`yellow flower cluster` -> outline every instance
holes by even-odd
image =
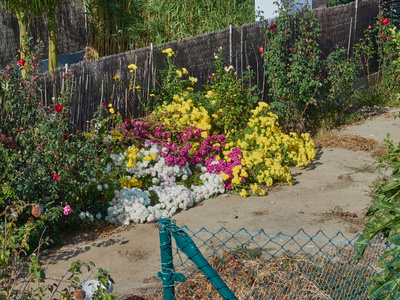
[[[139,151],[140,150],[133,145],[126,150],[126,155],[128,159],[128,164],[127,162],[126,168],[132,168],[136,165],[137,155]]]
[[[232,173],[234,177],[232,180],[232,183],[239,185],[242,183],[242,178],[244,178],[248,177],[248,173],[246,171],[241,165],[237,165],[232,169]]]
[[[190,80],[192,85],[194,85],[194,83],[195,83],[199,80],[197,78],[193,77],[189,77],[189,81]]]
[[[156,160],[156,156],[154,152],[153,154],[151,151],[150,155],[148,155],[144,156],[142,160],[145,161],[154,161]]]
[[[174,54],[174,50],[173,52],[172,48],[169,48],[162,50],[162,53],[166,54],[169,58],[170,57]]]
[[[294,164],[298,167],[306,165],[315,158],[315,145],[308,134],[302,134],[300,139],[294,132],[288,135],[280,131],[277,121],[278,117],[271,112],[270,113],[268,103],[260,102],[257,108],[252,111],[252,116],[249,120],[247,130],[249,133],[245,135],[244,139],[233,142],[227,143],[225,149],[228,149],[223,153],[226,155],[232,147],[239,147],[243,155],[242,164],[247,170],[251,170],[258,183],[270,186],[276,181],[284,181],[293,184],[290,172],[288,165]],[[233,179],[231,183],[236,183]]]
[[[250,184],[250,187],[253,193],[254,194],[258,194],[260,196],[265,196],[266,193],[265,190],[261,189],[258,185],[257,183],[253,183],[255,184]]]
[[[131,73],[132,72],[138,68],[135,64],[131,64],[129,65],[128,66],[128,70],[129,68]]]
[[[120,140],[124,139],[124,135],[119,132],[116,130],[112,130],[111,133],[112,139],[116,140]]]
[[[192,99],[189,98],[189,92],[184,92],[180,95],[173,95],[173,101],[169,104],[164,104],[157,109],[154,113],[167,113],[167,117],[165,117],[163,121],[168,125],[171,121],[172,122],[179,126],[185,127],[194,126],[200,129],[202,129],[209,133],[211,129],[211,120],[206,109],[202,105],[195,106]]]
[[[130,189],[134,187],[137,188],[141,188],[142,184],[140,181],[133,177],[127,176],[129,177],[124,177],[120,178],[120,182],[121,188],[125,187]]]

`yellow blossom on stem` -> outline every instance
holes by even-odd
[[[170,57],[174,54],[174,50],[173,52],[172,48],[169,48],[162,50],[162,53],[167,54],[168,57]]]
[[[129,66],[128,64],[128,70],[129,68],[132,73],[134,69],[135,71],[138,67],[134,64],[130,64]]]
[[[194,77],[189,77],[190,82],[191,80],[192,85],[198,81],[198,79]]]
[[[240,193],[240,195],[242,198],[246,198],[248,195],[247,191],[244,189],[242,189]]]

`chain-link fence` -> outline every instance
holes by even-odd
[[[384,243],[379,238],[369,244],[363,256],[357,261],[356,241],[358,236],[351,238],[340,232],[333,236],[327,236],[321,230],[311,236],[302,230],[291,236],[285,234],[269,235],[262,230],[254,235],[243,228],[236,232],[229,232],[225,227],[216,232],[205,229],[193,230],[186,227],[179,228],[169,219],[161,219],[160,224],[160,240],[162,269],[158,277],[163,280],[164,299],[336,299],[368,299],[372,279],[383,271],[378,265],[383,262],[382,254],[393,247]]]

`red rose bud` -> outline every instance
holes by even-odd
[[[130,119],[128,118],[126,118],[125,121],[125,123],[130,123]]]
[[[389,19],[388,18],[384,18],[381,23],[383,24],[381,25],[388,26],[390,24],[389,21]]]
[[[17,63],[17,65],[21,67],[22,65],[23,67],[26,61],[25,59],[20,59]]]
[[[259,47],[258,51],[260,52],[258,53],[262,53],[264,50],[264,49],[261,45],[261,47]]]
[[[61,113],[62,109],[63,111],[63,106],[59,104],[58,103],[55,107],[55,111],[59,113]]]
[[[54,177],[54,180],[58,182],[60,180],[59,175],[58,176],[55,172],[52,176],[53,179]]]
[[[104,107],[106,105],[105,102],[103,102],[100,104]]]
[[[273,30],[278,26],[275,24],[271,24],[273,25],[269,26],[269,30]]]

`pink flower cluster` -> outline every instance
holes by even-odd
[[[166,163],[170,166],[177,165],[181,167],[187,163],[194,164],[204,163],[206,158],[213,157],[221,153],[221,147],[225,147],[225,141],[226,137],[223,135],[214,135],[203,138],[201,134],[205,131],[192,126],[187,128],[180,133],[176,135],[163,126],[155,126],[151,128],[149,125],[140,121],[133,122],[133,134],[139,138],[139,147],[143,147],[146,139],[152,143],[156,143],[160,145],[160,155],[164,156]],[[192,149],[193,145],[197,149]]]
[[[197,164],[204,163],[205,159],[209,157],[213,157],[221,153],[221,149],[220,146],[225,146],[224,139],[225,141],[225,135],[217,135],[207,136],[205,139],[201,137],[203,130],[192,126],[183,131],[182,133],[177,135],[173,142],[164,141],[160,144],[167,150],[159,153],[165,157],[165,160],[169,166],[177,165],[181,167],[185,165],[188,161],[191,164]],[[195,149],[192,148],[194,144]]]
[[[234,177],[232,170],[236,166],[241,165],[241,160],[243,156],[242,152],[241,152],[240,148],[233,148],[227,156],[231,160],[229,161],[223,160],[215,161],[215,156],[207,158],[205,164],[207,168],[207,173],[211,173],[215,172],[217,174],[224,173],[228,175],[230,179],[225,181],[225,188],[228,190],[232,189],[232,185],[231,181]],[[244,184],[245,182],[245,178],[241,177]]]
[[[232,170],[236,165],[241,165],[242,151],[238,148],[234,148],[228,155],[229,161],[222,160],[216,161],[216,156],[220,156],[225,145],[226,135],[208,135],[204,138],[204,130],[193,126],[188,127],[182,131],[177,132],[169,129],[163,126],[153,126],[141,121],[130,122],[125,124],[123,129],[129,129],[129,134],[125,137],[134,139],[139,142],[139,148],[148,147],[152,144],[159,144],[159,155],[163,156],[167,165],[183,167],[188,163],[191,165],[202,164],[207,168],[207,172],[219,174],[223,172],[231,177],[225,183],[226,189],[232,189],[232,185],[231,181],[234,177]],[[245,184],[245,178],[241,179]]]

